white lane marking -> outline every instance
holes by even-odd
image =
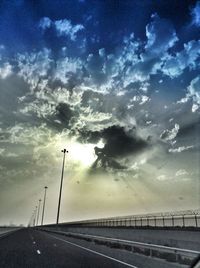
[[[90,249],[84,247],[68,241],[60,238],[58,238],[54,236],[49,234],[49,236],[51,236],[58,240],[62,241],[69,244],[73,245],[77,247],[93,253],[97,255],[100,255],[101,256],[117,262],[121,264],[125,265],[129,267],[135,268],[139,268],[135,266],[119,260],[106,255]]]
[[[41,255],[39,254],[41,254],[40,250],[37,250],[37,254]]]

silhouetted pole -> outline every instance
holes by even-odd
[[[35,211],[33,211],[32,215],[31,222],[30,226],[34,226],[34,217]]]
[[[37,211],[37,207],[36,205],[34,212],[34,222],[33,226],[36,226],[36,219]]]
[[[37,220],[37,224],[35,225],[38,225],[39,218],[40,210],[41,199],[39,199],[38,203],[38,207]]]
[[[58,206],[57,217],[56,224],[60,223],[59,222],[60,207],[61,201],[62,190],[63,180],[64,173],[65,157],[65,153],[69,153],[68,152],[65,148],[64,150],[60,151],[63,152],[63,162],[62,166],[61,179],[60,188],[59,197]]]
[[[48,188],[46,185],[44,188],[44,194],[43,207],[42,214],[41,225],[43,225],[44,216],[45,208],[46,196],[46,192]]]

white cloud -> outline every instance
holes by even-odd
[[[149,56],[153,56],[158,55],[160,56],[170,48],[174,46],[174,45],[178,40],[175,30],[172,24],[169,20],[163,19],[160,18],[157,14],[153,14],[152,17],[152,22],[147,25],[146,28],[147,43],[145,47],[146,49],[147,55],[144,55],[144,57]]]
[[[63,88],[59,87],[52,92],[51,96],[50,96],[48,101],[57,104],[62,103],[66,103],[72,106],[78,106],[80,104],[82,97],[82,92],[78,92],[74,91],[72,93],[67,90],[66,88],[62,87]]]
[[[5,151],[5,149],[4,148],[0,148],[0,155],[3,155]]]
[[[47,17],[43,17],[39,22],[39,26],[42,30],[46,30],[46,29],[51,27],[51,23],[52,23],[51,19]]]
[[[47,118],[55,113],[55,107],[51,102],[45,103],[41,101],[37,100],[35,100],[35,101],[31,103],[26,105],[24,108],[20,109],[20,111],[22,114],[26,114],[27,115],[31,113],[29,112],[36,114],[38,118]]]
[[[182,74],[184,69],[188,67],[192,70],[192,69],[196,69],[200,66],[197,62],[197,61],[200,56],[200,52],[199,54],[200,48],[200,40],[194,41],[196,40],[191,40],[193,41],[190,41],[186,44],[184,44],[184,48],[182,51],[178,52],[173,56],[172,55],[168,55],[163,59],[164,63],[163,68],[162,66],[162,71],[164,74],[173,78],[177,77]]]
[[[141,158],[140,160],[133,163],[129,169],[130,170],[134,170],[135,171],[140,169],[141,167],[142,166],[146,164],[147,163],[147,159],[145,158]]]
[[[199,106],[197,104],[193,104],[192,107],[192,112],[196,112],[198,110]]]
[[[85,128],[92,131],[99,131],[103,130],[103,129],[118,123],[118,122],[114,116],[110,113],[94,111],[89,107],[79,107],[80,111],[80,114],[76,122],[73,127],[75,129],[80,129]]]
[[[166,60],[162,69],[162,72],[166,75],[172,77],[170,78],[174,78],[182,74],[182,70],[186,67],[180,64],[179,63],[179,58],[177,57],[172,56],[168,55],[166,58]]]
[[[57,20],[54,21],[47,17],[43,17],[39,22],[39,28],[41,28],[43,32],[47,29],[51,27],[54,27],[58,36],[65,36],[70,38],[70,40],[75,41],[77,37],[78,32],[84,30],[84,26],[81,24],[79,24],[73,25],[71,21],[67,19]]]
[[[12,67],[7,61],[5,64],[4,62],[0,68],[0,78],[4,79],[10,75],[12,74]]]
[[[142,95],[141,98],[141,102],[138,104],[142,105],[151,100],[150,99],[148,96]]]
[[[108,93],[115,90],[116,94],[123,92],[126,94],[126,88],[137,82],[140,83],[139,91],[143,91],[143,94],[148,92],[150,75],[162,71],[164,61],[166,62],[166,66],[163,70],[164,73],[169,76],[176,76],[177,74],[177,64],[172,62],[177,60],[169,55],[169,48],[173,47],[178,39],[174,28],[170,21],[161,18],[157,15],[152,15],[152,22],[147,25],[146,30],[147,41],[145,45],[142,41],[135,38],[133,34],[125,38],[122,46],[116,51],[115,55],[107,54],[105,48],[100,48],[97,54],[89,54],[86,61],[68,57],[68,53],[66,50],[64,57],[58,60],[56,64],[56,69],[54,73],[54,78],[59,80],[67,84],[71,78],[77,82],[77,78],[82,81],[81,89],[83,89],[88,87],[97,92]],[[67,19],[50,22],[48,18],[44,18],[40,21],[42,26],[44,22],[44,28],[55,27],[58,35],[69,36],[71,40],[75,40],[77,33],[85,28],[81,24],[74,25]],[[188,51],[191,45],[190,61],[191,67],[193,61],[197,55],[197,45],[188,43],[185,47]],[[141,104],[145,103],[147,100],[142,99]],[[171,64],[174,65],[169,68],[166,67]],[[181,74],[182,69],[179,70],[178,74]]]
[[[71,78],[73,77],[74,80],[82,77],[82,69],[83,67],[82,62],[80,59],[64,57],[56,61],[56,67],[54,73],[54,79],[57,79],[63,82],[64,83],[68,83]]]
[[[110,119],[111,119],[112,115],[113,114],[107,113],[97,112],[93,112],[90,108],[89,106],[88,108],[82,109],[82,114],[80,115],[80,119],[86,122],[96,123],[99,122],[106,121]]]
[[[192,100],[193,104],[192,105],[192,109],[191,107],[192,112],[196,112],[200,107],[200,76],[199,76],[195,78],[190,82],[190,84],[187,89],[187,93],[186,93],[185,97],[178,101],[177,103],[186,103],[191,100]]]
[[[191,13],[192,17],[192,24],[193,24],[199,27],[200,25],[200,1],[197,1],[196,6],[192,9]]]
[[[132,96],[134,97],[130,99],[130,105],[133,105],[134,102],[139,103],[137,104],[142,105],[151,100],[150,99],[148,96],[144,95],[134,95],[136,96]]]
[[[193,111],[196,111],[200,106],[200,76],[192,80],[188,88],[188,96],[192,98],[193,100],[193,102],[195,106],[193,107]]]
[[[7,157],[18,157],[18,154],[11,152],[9,152],[4,155]]]
[[[63,87],[58,87],[53,90],[53,92],[47,85],[44,91],[41,87],[34,93],[34,95],[35,99],[30,102],[26,103],[26,99],[22,98],[21,102],[23,103],[23,107],[19,110],[22,114],[29,115],[35,114],[38,118],[44,119],[53,120],[54,116],[57,112],[57,108],[60,103],[68,104],[71,108],[73,110],[78,110],[79,112],[79,107],[81,102],[82,96],[83,93],[78,91],[78,92],[74,91],[70,92],[67,88]],[[54,122],[58,123],[62,122],[55,118]]]
[[[175,124],[174,128],[170,130],[167,130],[169,129],[163,131],[160,136],[160,138],[166,140],[166,141],[170,141],[174,139],[177,135],[180,128],[181,127],[177,124]]]
[[[115,66],[115,77],[120,78],[121,82],[120,87],[126,87],[133,83],[138,82],[142,82],[143,84],[149,80],[151,74],[155,74],[162,69],[163,61],[167,56],[169,48],[173,47],[178,40],[175,30],[171,22],[165,19],[162,19],[156,14],[152,16],[152,22],[146,26],[146,31],[147,41],[145,47],[143,42],[135,39],[132,33],[129,38],[124,39],[124,46],[120,52],[120,56],[116,59]],[[148,89],[148,85],[143,88],[146,93]],[[144,52],[142,54],[141,52],[143,48]]]
[[[74,25],[72,25],[71,21],[66,19],[62,19],[64,20],[58,20],[54,22],[55,26],[56,29],[59,36],[66,36],[70,37],[71,40],[74,41],[76,40],[77,34],[78,32],[83,30],[84,28],[84,26],[80,24]]]
[[[21,54],[18,55],[18,59],[19,75],[23,77],[25,81],[29,83],[32,89],[34,89],[38,84],[41,77],[43,77],[47,76],[49,70],[51,65],[52,60],[50,59],[51,51],[48,49],[44,48],[42,51],[29,53]]]
[[[166,175],[162,174],[161,176],[160,174],[157,178],[157,180],[162,181],[168,180],[167,179]]]
[[[180,153],[184,151],[186,151],[195,147],[191,145],[192,146],[181,146],[177,148],[172,148],[168,150],[170,153]]]
[[[189,173],[184,169],[181,169],[177,171],[175,175],[176,177],[186,175]]]
[[[183,98],[176,102],[178,103],[176,104],[187,103],[189,99],[187,95],[186,97]]]
[[[16,125],[7,129],[6,131],[9,135],[9,137],[8,139],[10,143],[16,144],[20,144],[37,146],[41,145],[42,143],[46,143],[45,144],[52,138],[53,134],[53,132],[49,129],[47,128],[45,124],[43,124],[38,127],[31,127],[25,124],[16,124]]]
[[[190,82],[190,84],[187,89],[187,92],[184,98],[183,98],[176,102],[179,103],[186,103],[191,100],[192,100],[192,107],[191,109],[193,113],[194,113],[199,110],[200,106],[200,76],[199,76],[195,78]]]

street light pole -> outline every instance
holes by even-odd
[[[32,214],[31,225],[29,225],[34,227],[34,220],[35,212],[34,210]]]
[[[46,196],[46,192],[48,188],[46,185],[44,188],[44,194],[43,207],[42,214],[41,225],[43,225],[44,216],[45,208]]]
[[[63,162],[62,166],[61,179],[60,187],[59,198],[58,204],[57,217],[56,224],[60,223],[59,222],[60,207],[61,201],[62,190],[63,180],[64,173],[65,157],[65,153],[67,153],[69,152],[65,149],[64,149],[60,152],[63,152],[64,156],[63,154]]]
[[[37,211],[37,207],[36,205],[34,212],[34,222],[33,226],[36,226],[36,221]]]
[[[40,209],[41,199],[39,199],[38,206],[37,220],[37,226],[38,224],[39,217],[40,211]]]

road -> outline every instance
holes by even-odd
[[[90,242],[77,240],[73,238],[68,238],[61,235],[53,234],[27,228],[25,229],[19,230],[7,236],[0,239],[0,267],[3,268],[67,268],[111,268],[123,268],[130,267],[134,268],[151,267],[160,267],[164,268],[171,267],[181,267],[174,264],[167,264],[165,261],[155,266],[155,260],[145,259],[146,257],[141,258],[132,253],[128,253],[121,250],[120,252],[116,249],[106,248],[100,245],[96,245]]]

